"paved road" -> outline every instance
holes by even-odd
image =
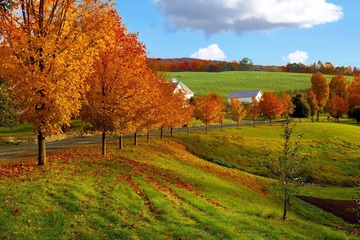
[[[46,143],[46,149],[47,153],[55,152],[66,149],[71,149],[83,147],[88,145],[92,145],[101,144],[101,136],[95,136],[89,137],[75,138],[55,141]],[[37,144],[24,144],[26,145],[15,146],[3,148],[0,149],[0,162],[15,160],[17,160],[29,157],[37,157]],[[190,132],[194,132],[205,131],[204,125],[199,127],[193,127],[189,128]],[[118,136],[107,136],[107,142],[111,142],[118,141]],[[173,134],[175,134],[187,131],[187,128],[178,128],[173,130]],[[210,125],[208,130],[220,129],[221,125]],[[236,127],[236,124],[224,124],[222,128]],[[150,133],[152,137],[160,135],[159,131],[155,131]],[[170,131],[168,130],[163,131],[163,136],[170,135]],[[133,138],[134,134],[128,134],[123,136],[125,138]],[[251,123],[242,123],[241,126],[247,125],[251,125]],[[140,133],[138,136],[141,137]]]

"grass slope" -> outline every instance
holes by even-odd
[[[331,122],[303,122],[296,125],[293,129],[293,140],[294,142],[299,134],[303,134],[303,138],[300,140],[301,150],[302,154],[307,158],[305,170],[303,174],[307,182],[315,184],[348,187],[356,187],[360,180],[360,170],[358,166],[360,144],[357,140],[358,138],[359,125],[351,123],[347,124],[342,124]],[[217,131],[210,134],[194,134],[177,138],[178,141],[186,145],[190,152],[204,159],[211,160],[216,160],[226,166],[230,166],[250,173],[267,177],[273,177],[268,166],[268,160],[265,156],[265,152],[264,145],[272,157],[277,155],[281,150],[282,139],[279,137],[283,130],[281,125],[267,126],[269,125],[261,125],[254,127],[226,128],[223,132]]]
[[[266,91],[279,92],[298,91],[308,89],[311,85],[310,81],[312,74],[298,73],[274,72],[241,71],[227,71],[216,73],[206,72],[173,72],[169,73],[169,76],[182,82],[190,88],[194,92],[196,96],[209,93],[214,92],[220,95],[225,99],[226,99],[230,92],[234,91],[255,90],[259,89],[264,92]],[[329,83],[333,75],[325,75],[325,76]],[[345,77],[351,82],[354,77]]]
[[[47,166],[39,167],[35,166],[36,159],[31,159],[15,164],[3,164],[0,169],[0,211],[2,215],[0,222],[0,239],[6,239],[311,239],[358,239],[345,233],[345,229],[352,227],[335,217],[299,200],[294,199],[295,206],[290,213],[290,220],[285,222],[281,221],[281,198],[274,197],[267,189],[274,185],[274,181],[236,170],[223,167],[203,160],[189,153],[185,146],[169,139],[159,140],[152,139],[150,143],[140,142],[139,146],[127,146],[123,151],[119,151],[114,143],[108,147],[109,153],[105,158],[100,155],[100,147],[89,147],[49,155]]]

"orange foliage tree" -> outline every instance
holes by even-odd
[[[330,98],[335,97],[333,96],[338,96],[344,99],[348,98],[347,97],[347,91],[349,84],[345,77],[342,75],[337,75],[333,77],[332,78],[329,84],[330,94]]]
[[[319,121],[319,116],[320,112],[326,104],[327,101],[329,97],[329,85],[326,80],[326,79],[321,72],[317,72],[312,75],[311,82],[311,89],[314,95],[315,95],[317,107],[315,108],[317,117],[317,121]],[[311,106],[310,102],[309,105]]]
[[[259,117],[261,110],[259,106],[259,103],[255,97],[253,95],[252,99],[252,103],[247,105],[246,108],[247,114],[253,121],[253,125],[255,128],[255,122],[258,117]]]
[[[289,116],[294,113],[295,105],[293,104],[292,97],[288,94],[283,93],[282,96],[281,100],[282,100],[284,106],[284,110],[282,114],[282,116],[286,118],[288,121]]]
[[[13,1],[10,8],[0,8],[0,55],[2,59],[6,53],[6,62],[0,66],[2,75],[9,82],[15,98],[20,104],[17,109],[21,112],[21,120],[33,123],[38,139],[38,164],[43,166],[46,162],[45,136],[61,133],[63,126],[69,125],[70,118],[78,113],[85,88],[84,80],[92,70],[92,64],[98,50],[104,46],[105,30],[107,24],[106,19],[106,13],[109,9],[108,5],[97,1],[61,1],[25,0],[23,1]]]
[[[354,76],[354,80],[351,83],[347,90],[348,94],[348,96],[349,112],[352,112],[356,107],[360,106],[360,74],[358,74]]]
[[[337,122],[341,116],[342,117],[348,110],[348,104],[346,100],[338,96],[334,96],[333,98],[328,101],[327,105],[330,115],[336,119]]]
[[[261,110],[262,115],[265,119],[269,119],[270,121],[270,125],[272,124],[272,120],[277,118],[280,117],[282,113],[283,113],[285,108],[283,103],[281,99],[278,99],[277,95],[275,93],[271,92],[265,92],[262,97],[262,98],[259,103],[259,107]]]
[[[310,116],[312,117],[312,121],[314,121],[314,117],[315,115],[318,111],[318,105],[317,100],[315,94],[314,94],[312,89],[311,88],[307,90],[307,97],[306,101],[309,105],[310,109]]]
[[[210,94],[200,96],[195,99],[194,110],[194,116],[206,125],[206,134],[208,131],[208,125],[211,123],[215,122],[219,119],[219,115],[223,112],[224,106],[223,100],[222,100],[221,96],[215,93],[208,93]]]
[[[133,110],[133,104],[134,98],[142,94],[142,88],[145,82],[138,79],[146,73],[139,71],[146,68],[146,55],[145,48],[137,39],[137,34],[128,33],[122,23],[120,18],[116,12],[112,11],[108,16],[113,19],[113,25],[108,25],[107,28],[114,36],[114,41],[110,41],[107,45],[107,48],[100,52],[100,58],[93,64],[94,71],[87,79],[89,90],[86,94],[86,101],[81,112],[82,119],[91,123],[94,129],[102,132],[102,154],[106,155],[106,147],[105,140],[106,132],[116,132],[124,126],[124,122],[119,122]]]
[[[230,99],[230,112],[232,116],[232,119],[237,122],[237,128],[239,128],[239,122],[244,118],[246,114],[246,110],[239,99],[234,97]]]

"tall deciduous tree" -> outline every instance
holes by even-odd
[[[230,101],[230,112],[232,116],[232,119],[237,122],[237,128],[239,128],[239,122],[244,118],[246,114],[246,110],[239,99],[235,98],[231,98]]]
[[[262,115],[265,119],[269,119],[270,121],[270,125],[272,124],[272,120],[280,117],[281,115],[284,111],[284,105],[281,99],[279,99],[275,93],[271,92],[265,92],[262,97],[262,98],[259,103],[259,106],[261,110]]]
[[[310,116],[312,117],[312,121],[314,121],[314,117],[315,115],[318,111],[318,106],[316,97],[314,93],[313,92],[312,88],[311,88],[307,90],[307,98],[306,100],[310,108]]]
[[[209,93],[209,94],[198,97],[195,99],[194,110],[194,116],[206,125],[206,134],[208,131],[208,126],[209,124],[217,121],[220,113],[223,111],[223,101],[220,95],[219,95],[215,93]]]
[[[247,105],[246,108],[247,114],[253,121],[253,127],[255,127],[255,123],[257,118],[259,117],[261,110],[259,106],[259,103],[257,99],[253,96],[252,99],[252,103]]]
[[[333,98],[334,96],[338,96],[344,99],[348,98],[347,97],[347,90],[349,86],[349,84],[345,77],[342,75],[335,75],[331,80],[329,84],[330,96],[330,98]]]
[[[326,79],[321,72],[317,72],[312,75],[311,82],[311,87],[312,91],[315,96],[317,105],[316,110],[317,121],[319,121],[319,118],[320,112],[326,104],[327,101],[329,97],[329,85],[326,80]]]
[[[348,110],[349,109],[348,104],[346,100],[338,96],[334,96],[333,98],[329,100],[327,104],[328,110],[331,116],[335,118],[338,121],[340,117],[342,117]]]
[[[348,94],[348,98],[347,99],[349,106],[349,115],[352,115],[353,109],[359,106],[360,106],[360,74],[358,74],[354,76],[354,80],[351,83],[347,90]]]
[[[132,102],[134,98],[142,93],[142,89],[145,85],[141,78],[139,69],[146,69],[146,55],[145,48],[137,39],[137,34],[128,33],[121,20],[115,11],[110,11],[108,17],[112,19],[107,28],[109,35],[114,37],[108,43],[106,48],[99,53],[99,58],[93,65],[94,71],[87,79],[89,90],[86,94],[86,101],[81,112],[82,118],[90,122],[93,126],[94,130],[98,130],[102,132],[102,154],[106,155],[106,146],[105,142],[106,132],[118,132],[119,128],[125,124],[119,125],[119,120],[129,113],[125,111],[132,111],[136,110],[132,107]]]
[[[288,94],[283,93],[282,96],[281,100],[282,100],[284,106],[284,110],[282,114],[287,120],[294,111],[295,105],[293,104],[292,97]]]
[[[16,100],[22,104],[17,107],[22,112],[20,116],[22,120],[32,123],[38,136],[38,165],[44,165],[46,161],[45,142],[45,137],[54,134],[61,133],[61,127],[69,124],[70,118],[78,113],[85,88],[84,79],[92,70],[92,64],[97,52],[103,45],[104,36],[103,31],[106,27],[106,13],[109,6],[99,1],[66,1],[25,0],[23,1],[13,1],[10,8],[0,8],[0,32],[0,52],[7,52],[6,62],[1,66],[1,72],[5,80],[9,81],[11,88]]]

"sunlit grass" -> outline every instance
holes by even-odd
[[[161,141],[157,138],[152,138],[148,144],[142,138],[138,146],[131,146],[131,140],[125,140],[125,149],[120,152],[115,144],[109,144],[108,155],[103,158],[100,154],[100,147],[95,146],[48,155],[48,165],[41,167],[36,167],[36,159],[31,159],[12,165],[2,165],[0,178],[0,209],[2,216],[0,223],[0,237],[11,239],[165,239],[303,239],[355,239],[344,232],[333,230],[339,226],[349,226],[340,219],[314,208],[309,208],[300,201],[296,199],[297,208],[292,209],[289,215],[291,220],[286,222],[281,221],[281,198],[275,197],[270,190],[277,181],[256,176],[234,169],[225,168],[198,158],[187,151],[186,147],[168,138]],[[209,135],[215,135],[212,131]]]

